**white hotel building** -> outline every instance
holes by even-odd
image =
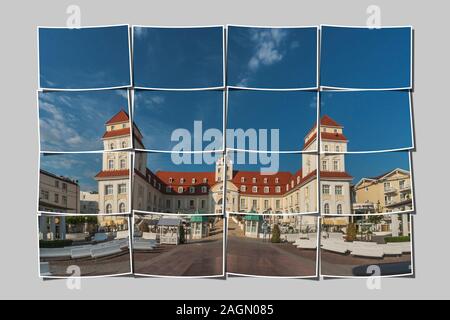
[[[133,209],[151,212],[178,213],[222,213],[223,197],[223,176],[227,179],[226,211],[231,212],[274,213],[305,213],[318,212],[317,166],[320,166],[322,201],[322,212],[332,214],[351,214],[350,191],[350,183],[352,178],[345,170],[345,158],[343,154],[332,154],[330,153],[346,151],[348,142],[343,133],[343,127],[325,115],[321,120],[320,126],[322,150],[331,154],[322,154],[317,162],[317,154],[311,153],[318,149],[317,130],[314,126],[304,139],[303,151],[309,152],[302,155],[302,165],[297,172],[278,172],[272,175],[263,175],[257,171],[247,171],[233,170],[233,164],[228,160],[219,159],[216,164],[215,172],[185,172],[163,171],[153,172],[147,168],[147,153],[137,151],[135,157],[133,195]],[[127,152],[117,151],[104,154],[103,169],[96,177],[99,184],[99,211],[108,213],[126,212],[130,211],[128,177],[131,164]],[[118,148],[126,148],[130,146],[130,123],[128,115],[125,111],[121,111],[106,123],[106,131],[103,137],[105,150],[112,151]],[[134,148],[145,149],[142,140],[143,136],[137,126],[133,124]]]

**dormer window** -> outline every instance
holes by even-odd
[[[207,193],[208,191],[206,186],[202,186],[201,189],[202,193]]]
[[[114,130],[115,128],[115,126],[113,124],[111,127],[111,130]]]
[[[180,182],[182,185],[185,181],[185,179],[183,178],[182,179],[181,177]]]
[[[241,183],[244,183],[245,181],[245,177],[241,177]]]
[[[253,179],[252,177],[252,183],[256,183],[257,181],[258,180],[254,177]]]
[[[195,187],[192,187],[192,185],[189,189],[189,191],[191,194],[195,193]]]
[[[300,182],[300,176],[297,176],[297,184],[301,183]]]
[[[243,184],[240,188],[241,192],[246,192],[246,186],[244,185]]]
[[[196,183],[196,179],[194,178],[192,178],[192,182],[190,183],[195,184]]]
[[[169,183],[173,183],[173,178],[171,176],[169,179]]]
[[[286,184],[286,191],[290,190],[289,189],[289,184]]]
[[[208,181],[208,179],[207,178],[203,178],[203,183],[207,183]]]
[[[264,187],[264,193],[269,193],[270,190],[269,187]]]
[[[294,181],[292,179],[291,184],[291,188],[294,188]]]
[[[279,183],[279,178],[275,178],[275,183]]]
[[[264,178],[264,183],[267,184],[268,180],[267,178]]]
[[[276,186],[275,188],[275,192],[277,193],[281,193],[281,187],[280,186]]]
[[[252,188],[252,192],[255,193],[259,192],[258,191],[258,187],[257,186],[253,186]]]

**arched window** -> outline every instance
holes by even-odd
[[[329,214],[330,212],[330,208],[328,203],[325,203],[324,206],[324,212],[325,214]]]
[[[110,146],[110,150],[114,150],[115,146],[114,143],[111,143]]]
[[[343,205],[339,204],[337,206],[337,214],[342,214],[342,206]]]
[[[111,204],[107,204],[106,207],[106,213],[112,213],[112,205]]]
[[[115,160],[112,159],[108,160],[108,168],[109,170],[113,170],[114,168],[114,161]]]
[[[335,148],[336,152],[340,152],[340,146],[338,145],[337,144]]]
[[[125,159],[121,159],[120,162],[120,167],[121,169],[125,169],[126,167],[126,160]]]
[[[126,148],[127,146],[127,145],[126,141],[122,141],[122,148]]]
[[[119,206],[119,213],[124,213],[125,211],[125,203],[120,203]]]

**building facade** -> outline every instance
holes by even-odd
[[[225,202],[227,212],[268,214],[305,213],[314,213],[318,211],[318,191],[322,192],[324,212],[331,214],[351,214],[350,193],[350,183],[352,178],[345,170],[344,155],[331,153],[347,151],[347,140],[343,134],[343,127],[330,118],[326,116],[321,119],[320,128],[322,143],[329,154],[323,154],[319,157],[314,152],[318,151],[317,128],[313,127],[304,139],[302,159],[297,172],[278,172],[270,174],[253,171],[234,170],[233,164],[229,158],[222,157],[217,160],[214,172],[185,172],[163,171],[152,172],[147,166],[147,153],[136,151],[134,162],[134,175],[132,201],[134,210],[154,212],[193,214],[197,213],[212,214],[222,213]],[[126,161],[126,152],[118,151],[104,154],[102,171],[96,176],[99,183],[99,210],[106,213],[127,211],[130,205],[127,201],[129,188],[120,189],[120,184],[126,184],[125,180],[130,169],[130,163]],[[125,147],[131,133],[127,114],[123,110],[106,123],[106,132],[103,138],[105,150],[112,151],[117,144]],[[133,125],[134,148],[146,149],[142,142],[143,137],[138,127]],[[320,188],[318,188],[317,177],[318,168],[322,179]],[[224,179],[227,184],[227,194],[224,200]],[[117,129],[121,133],[114,133]],[[123,128],[117,125],[124,124]]]
[[[361,214],[374,213],[383,213],[409,211],[413,209],[412,190],[410,172],[398,168],[376,177],[361,179],[353,188],[354,198],[353,209],[353,213]]]
[[[99,196],[98,192],[92,192],[80,191],[80,213],[84,213],[89,214],[98,213],[99,211],[99,205],[98,207],[99,200]]]

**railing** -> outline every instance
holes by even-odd
[[[395,193],[397,190],[395,188],[391,187],[385,187],[384,189],[384,193]]]

